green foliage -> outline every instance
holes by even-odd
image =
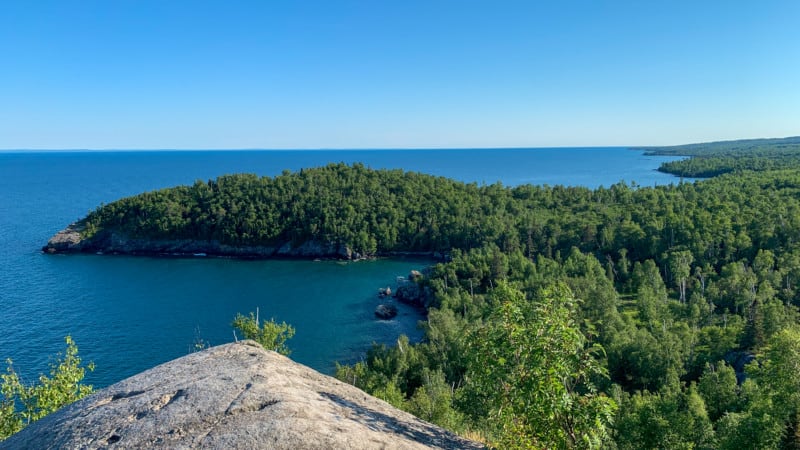
[[[763,353],[763,362],[759,365],[751,365],[751,371],[763,393],[764,414],[772,419],[780,427],[783,441],[783,447],[794,448],[800,447],[800,403],[800,326],[794,325],[780,331],[770,338]]]
[[[739,387],[734,369],[723,362],[725,361],[721,361],[715,365],[707,364],[704,373],[699,380],[698,385],[698,391],[706,403],[709,416],[712,421],[716,421],[722,417],[727,413],[736,413],[740,408]]]
[[[678,380],[674,379],[672,388],[660,393],[653,394],[648,391],[640,391],[632,395],[621,394],[619,412],[616,422],[616,433],[615,440],[619,449],[653,449],[657,448],[672,449],[712,449],[716,446],[714,431],[705,408],[705,403],[694,387],[682,390],[676,384]]]
[[[559,286],[546,290],[533,301],[526,300],[524,294],[501,281],[492,292],[492,302],[497,305],[484,325],[477,328],[469,338],[469,364],[461,402],[474,421],[486,422],[496,444],[502,448],[600,448],[608,437],[616,405],[611,399],[597,392],[591,379],[605,373],[593,355],[602,348],[588,344],[572,318],[576,306],[567,286]]]
[[[485,217],[482,206],[495,211],[490,198],[478,199],[479,187],[449,180],[399,171],[372,171],[361,165],[348,166],[340,164],[281,175],[274,178],[251,175],[228,175],[206,182],[146,193],[101,206],[87,217],[85,235],[101,238],[105,232],[116,230],[135,237],[212,240],[231,245],[281,245],[287,242],[298,244],[311,240],[324,244],[342,245],[365,255],[396,250],[407,251],[449,250],[453,246],[468,247],[474,239],[499,235],[505,227],[500,223],[479,233],[467,224],[475,223],[475,217]]]
[[[278,323],[271,319],[260,323],[256,315],[251,312],[248,317],[238,313],[232,322],[232,326],[240,331],[245,339],[251,339],[260,344],[263,348],[277,352],[288,356],[291,352],[285,343],[289,339],[295,335],[295,329],[284,322]]]
[[[782,423],[759,406],[754,405],[752,409],[742,413],[728,413],[720,419],[717,425],[717,434],[719,438],[719,450],[764,450],[780,448],[782,433]]]
[[[786,416],[783,411],[777,411],[770,398],[770,392],[756,380],[748,379],[740,387],[740,396],[743,406],[740,412],[728,412],[717,421],[716,425],[720,449],[780,449],[786,423],[781,418]],[[793,448],[789,446],[785,448]]]
[[[85,374],[85,369],[94,370],[94,365],[82,366],[77,347],[71,337],[66,336],[66,353],[50,366],[50,376],[40,375],[38,383],[29,385],[23,382],[15,371],[9,359],[6,374],[0,375],[2,400],[0,404],[0,441],[20,430],[29,424],[91,393],[93,387],[81,384]]]
[[[398,408],[404,408],[405,396],[395,382],[398,377],[393,375],[389,376],[374,369],[366,363],[359,362],[351,366],[337,364],[335,375],[337,379],[349,383]]]
[[[658,390],[666,384],[670,373],[683,373],[689,351],[688,344],[691,342],[684,338],[688,331],[682,323],[668,326],[661,325],[650,328],[638,328],[629,323],[628,328],[621,330],[612,337],[608,352],[608,365],[611,372],[612,380],[629,388],[652,390]]]
[[[671,276],[679,290],[681,303],[685,303],[687,298],[686,293],[687,286],[691,272],[691,265],[694,259],[692,253],[686,250],[669,252],[668,261]]]
[[[433,371],[425,367],[422,371],[423,383],[406,402],[403,409],[425,420],[450,429],[457,429],[461,428],[464,420],[462,414],[452,407],[454,392],[453,386],[447,383],[443,373],[439,370]]]

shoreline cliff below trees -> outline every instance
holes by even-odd
[[[228,245],[215,240],[171,239],[137,238],[129,237],[123,233],[112,231],[98,233],[90,238],[84,238],[82,234],[85,229],[85,221],[72,224],[52,237],[42,249],[45,253],[92,253],[161,256],[213,256],[247,258],[275,258],[279,257],[296,258],[333,258],[347,260],[355,260],[364,258],[360,253],[354,252],[344,245],[324,244],[314,241],[309,241],[294,247],[291,242],[273,246],[261,245]]]
[[[258,245],[245,245],[239,246],[223,244],[216,240],[206,241],[187,239],[164,239],[130,238],[112,231],[86,239],[81,234],[86,225],[80,221],[72,224],[54,235],[42,249],[45,254],[87,253],[129,255],[136,256],[185,257],[223,257],[247,259],[304,259],[317,258],[355,261],[377,257],[420,257],[440,261],[447,260],[447,254],[440,252],[384,252],[371,255],[363,255],[345,246],[332,243],[325,244],[315,241],[308,241],[296,246],[289,242],[274,246]]]

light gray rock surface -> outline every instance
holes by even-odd
[[[78,223],[72,223],[65,229],[59,232],[51,238],[43,249],[45,251],[50,253],[76,251],[80,251],[82,243],[81,233],[84,229],[82,225]]]
[[[283,449],[416,449],[421,448],[478,449],[484,446],[463,439],[401,411],[351,386],[317,372],[276,353],[264,350],[251,340],[211,348],[171,361],[117,383],[63,409],[29,426],[0,444],[0,448],[46,449],[51,448],[154,448]]]

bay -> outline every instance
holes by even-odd
[[[394,285],[396,277],[426,266],[430,261],[402,259],[342,263],[333,261],[246,261],[208,258],[186,259],[137,258],[88,255],[57,256],[41,254],[40,248],[51,235],[102,203],[146,191],[213,178],[222,174],[246,172],[272,176],[291,170],[337,162],[360,162],[372,168],[398,168],[482,184],[500,182],[506,185],[532,184],[606,186],[622,181],[645,186],[678,182],[677,178],[654,171],[661,162],[678,158],[650,157],[626,148],[562,148],[554,149],[360,150],[256,151],[184,151],[55,152],[0,151],[0,358],[13,358],[16,368],[28,381],[48,369],[49,357],[63,350],[63,337],[70,333],[79,345],[81,357],[96,362],[97,370],[87,376],[87,381],[101,387],[189,352],[197,338],[215,345],[234,340],[230,323],[236,313],[260,310],[261,317],[290,322],[298,331],[289,344],[293,359],[330,374],[336,362],[358,361],[372,342],[393,343],[402,332],[418,340],[417,321],[422,318],[418,311],[405,307],[396,321],[379,321],[374,318],[377,288]]]

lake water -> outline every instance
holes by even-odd
[[[298,332],[288,343],[294,359],[324,372],[332,372],[335,361],[352,362],[361,357],[372,342],[393,343],[401,332],[417,339],[421,336],[415,325],[421,316],[411,308],[403,308],[395,321],[379,321],[374,318],[378,287],[393,286],[396,278],[429,263],[422,260],[386,260],[343,263],[332,261],[244,261],[225,259],[168,259],[86,255],[44,255],[39,251],[49,237],[100,204],[145,191],[204,180],[224,174],[244,172],[274,176],[284,171],[336,162],[361,162],[372,168],[399,168],[480,183],[574,185],[594,187],[634,181],[641,186],[679,182],[677,178],[654,171],[661,162],[677,158],[643,156],[642,152],[619,148],[563,148],[555,149],[240,151],[89,152],[0,152],[0,359],[13,358],[17,370],[29,381],[48,369],[49,357],[64,349],[63,336],[72,334],[84,359],[94,361],[98,369],[85,380],[99,388],[189,352],[196,337],[216,345],[234,340],[230,323],[236,313],[260,310],[261,317],[290,322]]]

